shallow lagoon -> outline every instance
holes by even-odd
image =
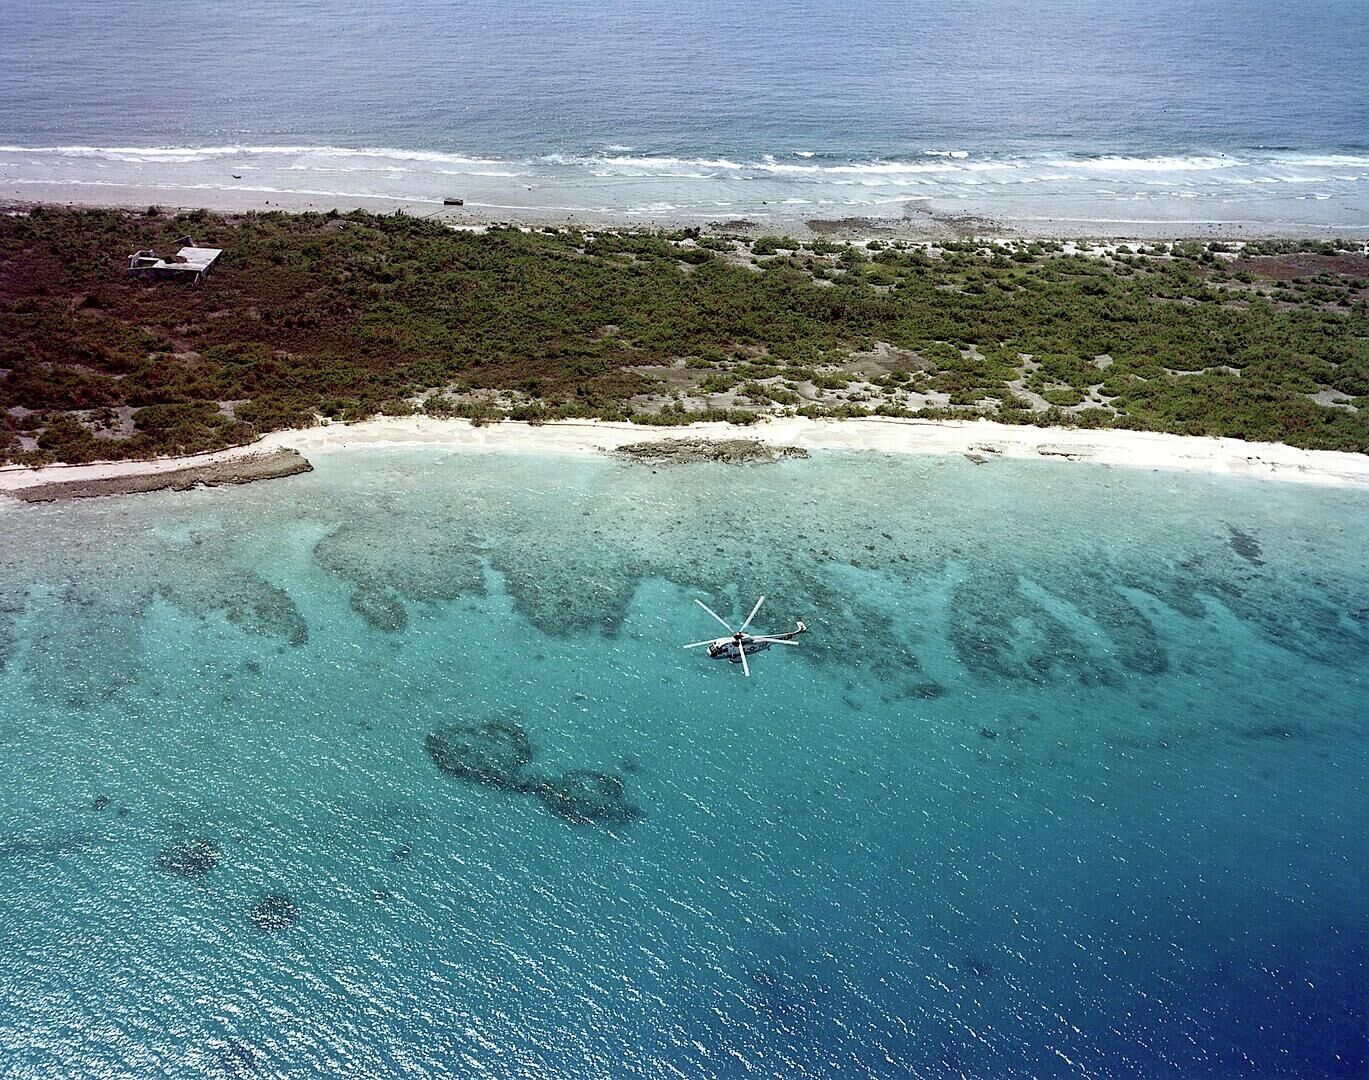
[[[0,510],[0,955],[0,1036],[7,1072],[77,1075],[440,1071],[496,1075],[1355,1075],[1369,1056],[1369,901],[1365,900],[1369,643],[1369,494],[1076,465],[830,453],[771,466],[651,468],[587,457],[456,454],[433,449],[320,454],[314,474],[256,486]],[[587,769],[614,779],[640,816],[573,825],[533,792],[444,774],[424,748],[431,731],[494,722],[525,733],[539,777]],[[692,597],[736,617],[764,591],[763,629],[813,628],[803,646],[758,657],[752,679],[677,646],[714,632]],[[215,864],[196,876],[157,866],[167,846],[198,838],[218,846]],[[290,897],[299,921],[268,931],[250,916],[268,893]]]

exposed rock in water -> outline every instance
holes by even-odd
[[[281,449],[268,453],[252,454],[227,460],[156,472],[82,480],[61,480],[13,489],[8,494],[26,502],[42,502],[148,492],[167,489],[181,491],[200,485],[240,484],[289,476],[312,471],[312,465],[295,449]]]
[[[265,895],[249,914],[249,919],[258,929],[268,932],[276,932],[288,929],[296,924],[300,917],[299,907],[286,895],[278,893]]]
[[[677,464],[703,462],[719,462],[733,464],[752,462],[774,462],[784,458],[808,458],[808,451],[800,447],[771,444],[754,439],[734,439],[714,440],[698,438],[682,438],[649,441],[624,445],[611,452],[617,457],[649,464]]]
[[[441,770],[460,779],[503,790],[529,791],[533,783],[524,775],[524,768],[532,760],[533,750],[530,740],[521,725],[510,721],[494,720],[481,725],[455,725],[432,732],[426,738],[426,750]]]
[[[573,824],[625,824],[642,816],[642,809],[626,801],[624,783],[620,777],[590,770],[567,770],[557,778],[543,781],[535,791],[552,813]]]
[[[185,841],[178,841],[163,847],[155,862],[159,868],[173,875],[190,878],[199,878],[206,875],[217,866],[221,855],[220,847],[211,839],[200,837]]]

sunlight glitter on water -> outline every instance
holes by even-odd
[[[84,1073],[460,1069],[479,1075],[830,1075],[1043,1075],[1180,1073],[1318,1075],[1364,1062],[1366,720],[1369,500],[1362,494],[1068,465],[831,455],[745,470],[710,465],[658,471],[606,460],[412,451],[323,454],[313,474],[250,487],[0,510],[0,919],[0,1030],[16,1070]],[[737,619],[763,591],[763,628],[813,627],[803,646],[759,656],[752,679],[678,647],[714,632],[694,596]]]

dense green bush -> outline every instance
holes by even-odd
[[[0,222],[0,410],[56,410],[22,422],[42,436],[41,454],[130,455],[210,448],[328,415],[350,420],[427,398],[426,411],[484,419],[505,415],[491,404],[431,394],[449,389],[522,391],[516,413],[536,421],[564,416],[646,416],[636,395],[662,392],[649,370],[687,358],[694,388],[747,387],[751,396],[791,405],[777,375],[840,396],[852,379],[853,354],[886,342],[917,357],[918,372],[880,379],[879,411],[902,416],[895,387],[940,391],[967,410],[997,409],[1004,419],[1099,424],[1256,437],[1369,452],[1369,412],[1310,401],[1322,389],[1358,402],[1369,397],[1369,317],[1362,255],[1341,255],[1345,269],[1321,261],[1270,299],[1256,293],[1275,279],[1261,260],[1324,258],[1336,245],[1269,242],[1247,247],[1235,272],[1205,244],[1112,259],[1063,255],[1052,241],[1013,246],[949,241],[939,253],[892,243],[872,252],[829,242],[767,237],[751,247],[767,261],[764,275],[720,254],[734,243],[684,230],[675,233],[490,230],[478,235],[402,215],[254,213],[236,218],[41,208]],[[226,248],[221,267],[199,288],[129,280],[123,271],[129,251],[168,247],[191,227],[198,241]],[[137,409],[131,439],[96,439],[73,412],[118,407]],[[1019,380],[1057,406],[1076,405],[1100,382],[1110,409],[1031,412],[1010,386]],[[652,423],[680,423],[701,415],[674,407]],[[13,433],[0,439],[0,458],[20,453]]]

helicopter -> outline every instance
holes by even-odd
[[[701,641],[682,646],[686,649],[707,646],[707,654],[710,659],[726,660],[731,663],[740,663],[744,676],[749,677],[750,673],[747,657],[767,650],[773,645],[798,645],[796,638],[809,630],[804,622],[797,619],[795,630],[779,635],[750,635],[745,632],[766,599],[762,594],[739,629],[735,630],[715,612],[700,600],[694,602],[726,629],[730,636]]]

